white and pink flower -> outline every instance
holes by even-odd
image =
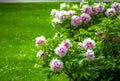
[[[50,66],[52,71],[61,71],[63,67],[63,62],[59,61],[61,60],[56,59],[52,59],[51,63],[50,61]]]
[[[91,14],[91,7],[88,5],[83,5],[82,8],[83,13],[90,14]]]
[[[72,16],[71,23],[73,26],[77,26],[82,24],[82,21],[80,17],[78,16],[74,16],[76,15]]]
[[[105,4],[99,4],[101,3],[97,4],[96,5],[96,6],[98,10],[98,12],[102,12],[105,8]]]
[[[68,13],[67,11],[63,10],[59,12],[59,19],[63,20],[67,19]]]
[[[111,6],[112,9],[113,7],[116,11],[120,10],[120,3],[114,2]]]
[[[41,37],[36,37],[36,46],[38,46],[44,43],[46,43],[45,37],[43,36],[39,36]]]
[[[84,24],[88,23],[91,19],[90,15],[85,13],[81,14],[81,19]]]
[[[109,16],[107,17],[112,16],[116,14],[116,10],[113,8],[108,8],[105,14],[107,15],[105,16]]]
[[[93,49],[95,45],[95,41],[90,38],[88,38],[83,41],[83,45],[85,49]]]
[[[90,60],[94,60],[94,56],[95,58],[94,53],[92,50],[87,50],[86,55],[85,56]]]
[[[54,17],[58,17],[59,11],[55,9],[52,9],[51,14],[50,15]]]
[[[68,50],[71,46],[72,48],[72,44],[69,39],[65,39],[67,40],[63,40],[61,44],[62,45]]]
[[[54,48],[55,53],[59,56],[61,57],[65,56],[68,50],[62,45],[59,45],[55,50]]]
[[[81,43],[78,43],[78,47],[80,48],[83,48],[83,46],[84,48],[83,43],[79,42]]]
[[[38,58],[42,57],[43,53],[44,55],[44,51],[41,50],[37,53],[36,57],[40,57]]]
[[[99,10],[98,11],[98,6],[97,5],[93,5],[91,8],[91,13],[95,15],[98,14]]]

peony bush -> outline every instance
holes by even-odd
[[[48,74],[49,77],[54,74],[58,74],[63,73],[67,75],[70,81],[119,81],[120,77],[120,59],[119,61],[120,55],[120,3],[118,2],[107,3],[99,2],[91,2],[90,0],[87,2],[81,2],[79,6],[79,4],[65,3],[60,4],[60,8],[58,9],[52,9],[50,19],[52,24],[54,28],[58,31],[53,38],[49,38],[47,39],[43,36],[37,37],[36,40],[36,46],[39,51],[36,56],[41,59],[43,63],[43,67],[48,67],[50,68],[47,74]]]

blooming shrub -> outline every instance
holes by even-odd
[[[53,38],[45,39],[46,38],[42,36],[36,38],[36,45],[40,51],[37,53],[37,57],[42,59],[44,65],[47,67],[51,68],[51,71],[48,71],[48,74],[51,75],[55,73],[65,73],[71,81],[118,81],[120,78],[119,79],[120,73],[120,59],[119,61],[120,55],[120,17],[119,19],[120,11],[120,3],[116,2],[110,3],[101,3],[103,2],[98,3],[94,3],[89,1],[90,2],[82,2],[79,7],[78,4],[72,4],[64,3],[60,4],[60,9],[52,9],[51,14],[51,19],[53,27],[55,27],[58,31]]]

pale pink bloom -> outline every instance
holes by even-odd
[[[63,20],[67,19],[68,13],[67,11],[63,10],[59,12],[59,19]]]
[[[108,16],[112,16],[116,14],[116,12],[114,8],[108,8],[105,14]]]
[[[105,39],[106,39],[106,35],[103,35],[102,38]]]
[[[63,67],[63,62],[59,61],[61,60],[56,59],[52,59],[51,63],[50,61],[50,66],[52,71],[61,71]]]
[[[75,11],[74,10],[70,10],[69,12],[68,10],[68,16],[69,14],[72,18],[73,15],[75,15]]]
[[[71,23],[73,26],[77,26],[82,24],[82,21],[80,17],[78,16],[74,16],[76,15],[72,16]]]
[[[91,14],[91,7],[88,5],[83,5],[82,7],[83,13],[90,14]]]
[[[55,9],[52,9],[51,14],[50,15],[54,17],[57,17],[59,13],[59,11]]]
[[[95,41],[90,38],[88,38],[83,41],[83,45],[85,49],[93,49],[95,45]]]
[[[113,7],[116,11],[120,10],[120,3],[114,2],[111,6],[112,9]]]
[[[97,4],[96,3],[96,7],[98,11],[98,12],[102,12],[104,10],[105,6],[105,4],[99,4],[101,3]]]
[[[101,32],[96,32],[95,35],[100,36]]]
[[[95,58],[94,53],[92,50],[87,50],[86,55],[86,57],[90,60],[94,60],[94,56]]]
[[[95,15],[98,14],[99,10],[98,11],[98,6],[94,5],[91,7],[91,13]]]
[[[60,19],[57,18],[53,18],[52,23],[53,27],[57,27],[62,23]]]
[[[87,23],[91,20],[91,18],[89,14],[83,13],[82,15],[81,13],[81,18],[82,22],[86,24]]]
[[[67,51],[67,50],[64,46],[60,44],[55,50],[54,48],[55,53],[59,56],[62,57],[66,55]]]
[[[45,52],[41,50],[37,53],[36,57],[39,57],[40,58],[44,53]]]
[[[66,9],[70,7],[68,4],[64,3],[60,4],[60,9],[62,10]]]
[[[69,39],[65,39],[67,40],[63,40],[61,44],[62,45],[68,50],[71,46],[72,48],[72,44]]]
[[[36,46],[39,46],[41,44],[46,43],[45,37],[43,36],[39,37],[36,37]]]
[[[81,43],[78,43],[79,48],[83,48],[83,46],[84,48],[83,43],[79,42]]]

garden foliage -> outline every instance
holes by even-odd
[[[47,39],[43,36],[37,37],[36,40],[36,44],[37,48],[39,51],[37,55],[41,60],[43,64],[43,67],[49,67],[48,76],[50,76],[54,74],[58,74],[63,73],[67,75],[70,80],[71,81],[119,81],[120,77],[120,59],[119,61],[120,55],[120,3],[116,2],[106,3],[101,2],[97,3],[88,1],[89,2],[81,2],[79,6],[78,4],[64,3],[60,4],[60,9],[52,9],[51,13],[51,17],[50,17],[53,27],[58,31],[53,38],[49,38]]]

